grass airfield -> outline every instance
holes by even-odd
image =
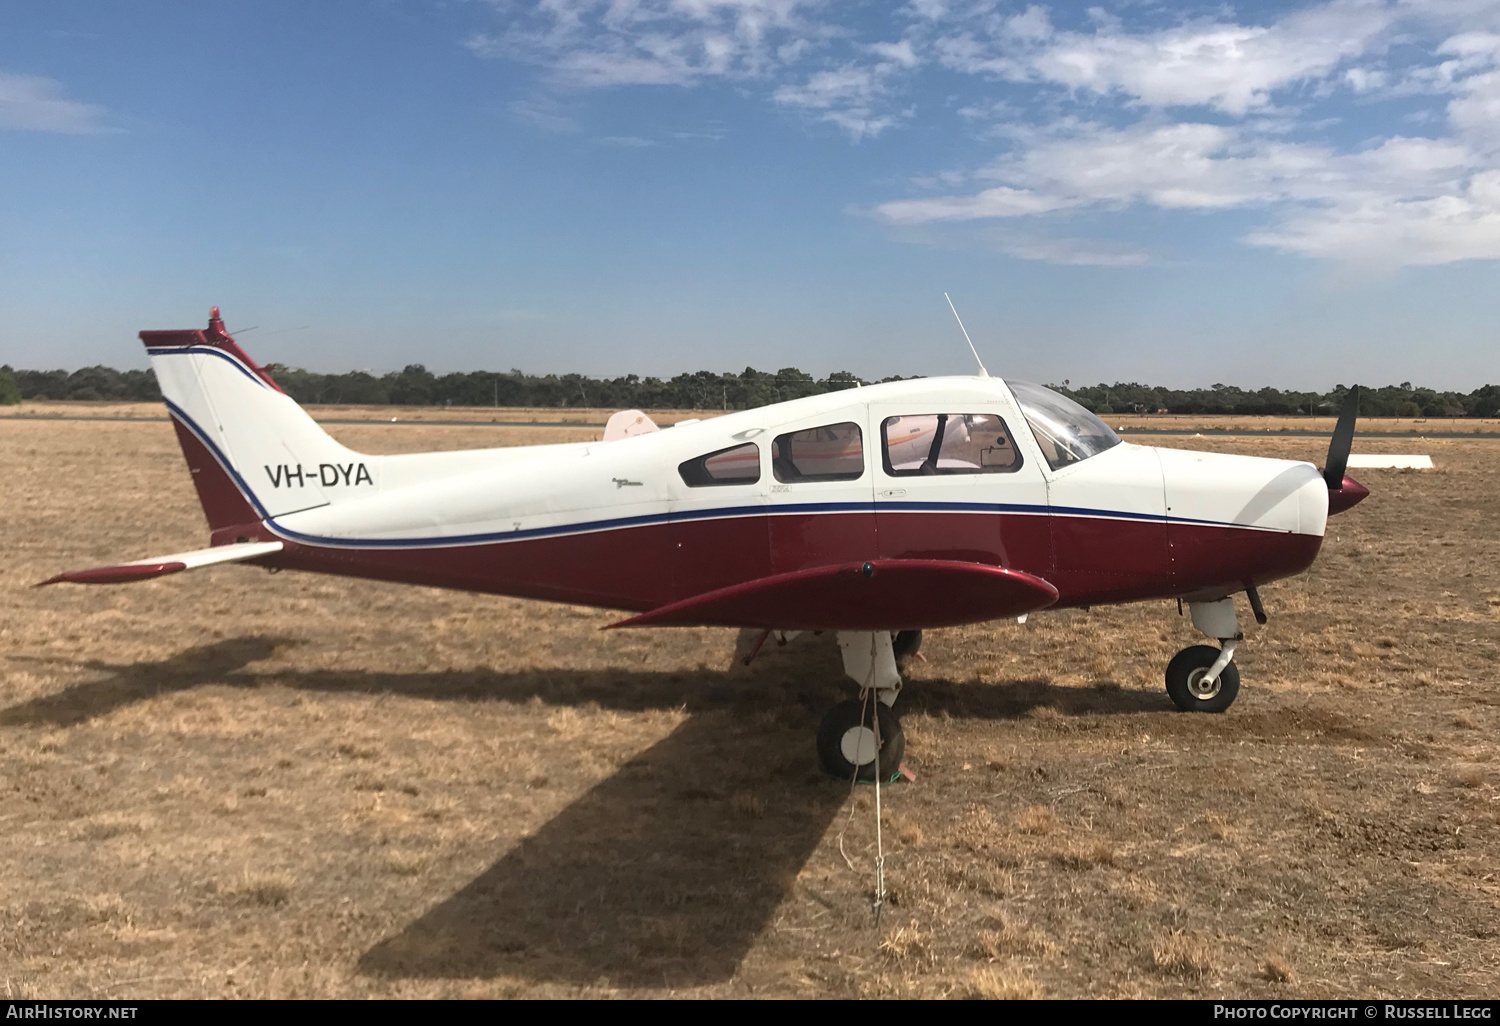
[[[882,790],[889,904],[873,926],[873,796],[821,776],[812,735],[826,707],[849,694],[831,638],[806,636],[732,671],[733,630],[599,631],[613,616],[599,610],[228,566],[118,588],[28,587],[58,571],[205,545],[207,532],[173,435],[159,408],[50,406],[111,421],[40,420],[38,403],[0,420],[0,839],[0,992],[9,997],[876,996],[935,997],[1488,997],[1500,987],[1500,473],[1500,437],[1356,440],[1356,452],[1430,452],[1436,471],[1359,471],[1372,497],[1335,520],[1312,572],[1263,589],[1270,624],[1257,628],[1242,605],[1241,698],[1221,717],[1175,713],[1160,682],[1167,659],[1199,638],[1172,602],[1148,603],[928,633],[901,700],[913,783]],[[356,450],[392,452],[596,438],[592,411],[500,411],[499,421],[577,421],[567,428],[491,424],[495,411],[425,411],[433,426],[394,410],[329,411],[331,433]],[[1217,436],[1143,438],[1143,442],[1322,461],[1326,438]],[[1186,431],[1224,426],[1170,419]]]

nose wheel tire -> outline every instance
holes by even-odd
[[[878,777],[885,782],[897,774],[904,752],[904,734],[898,718],[883,702],[849,700],[835,705],[822,720],[817,735],[817,749],[823,769],[833,777],[847,781],[854,779],[871,783]],[[875,738],[877,721],[880,744],[877,758]]]
[[[1198,712],[1224,712],[1234,701],[1239,691],[1239,674],[1234,662],[1227,663],[1214,682],[1205,683],[1207,672],[1220,655],[1220,650],[1212,646],[1198,645],[1183,649],[1170,662],[1165,673],[1166,691],[1173,702],[1181,711]]]

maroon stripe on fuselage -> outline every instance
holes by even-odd
[[[1194,593],[1219,595],[1232,593],[1247,585],[1258,585],[1299,574],[1311,567],[1321,548],[1323,536],[1240,528],[1174,523],[1169,528],[1173,565],[1172,594],[1185,596]]]
[[[1298,573],[1310,566],[1322,542],[1320,537],[1241,528],[1057,516],[930,512],[901,514],[899,552],[880,554],[880,535],[870,542],[872,520],[884,531],[888,515],[861,512],[740,517],[672,522],[553,537],[436,548],[319,547],[287,540],[285,550],[260,561],[266,565],[635,611],[642,611],[760,577],[835,563],[880,558],[953,558],[1023,571],[1049,580],[1060,592],[1058,607],[1095,605],[1221,590],[1224,594]],[[1051,534],[1058,527],[1070,546],[1054,561]],[[1156,564],[1140,559],[1142,547],[1164,554]],[[1088,530],[1073,530],[1085,518]]]
[[[882,510],[877,513],[877,544],[881,558],[950,560],[983,563],[1022,571],[1050,580],[1055,565],[1049,517],[1044,514],[982,513],[962,513],[935,511]]]
[[[867,511],[820,514],[776,514],[769,517],[770,559],[773,574],[788,573],[809,568],[878,558],[877,518],[873,507]],[[691,565],[713,555],[710,550],[699,550],[694,556],[684,538],[685,563]],[[690,591],[679,596],[684,597],[702,592]]]
[[[588,605],[640,612],[680,598],[672,585],[675,560],[670,553],[668,525],[649,525],[575,535],[447,547],[410,549],[323,547],[288,541],[284,550],[264,560],[265,565],[447,588]]]

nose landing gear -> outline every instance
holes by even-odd
[[[1181,650],[1169,663],[1165,676],[1167,692],[1175,705],[1182,711],[1222,712],[1232,704],[1238,694],[1239,676],[1237,668],[1231,663],[1227,663],[1213,676],[1211,671],[1223,653],[1221,649],[1206,645],[1196,645]]]
[[[1203,633],[1221,640],[1221,648],[1204,645],[1190,646],[1177,653],[1168,665],[1165,676],[1166,690],[1173,703],[1182,711],[1199,712],[1224,712],[1234,701],[1239,691],[1239,673],[1232,661],[1242,635],[1238,629],[1233,598],[1226,598],[1213,602],[1189,602],[1193,625]],[[1264,614],[1257,609],[1257,620]]]

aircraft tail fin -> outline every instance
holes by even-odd
[[[267,519],[377,492],[380,461],[354,452],[332,439],[228,334],[215,306],[206,330],[141,331],[140,339],[145,344],[216,543],[258,536],[255,526]]]

